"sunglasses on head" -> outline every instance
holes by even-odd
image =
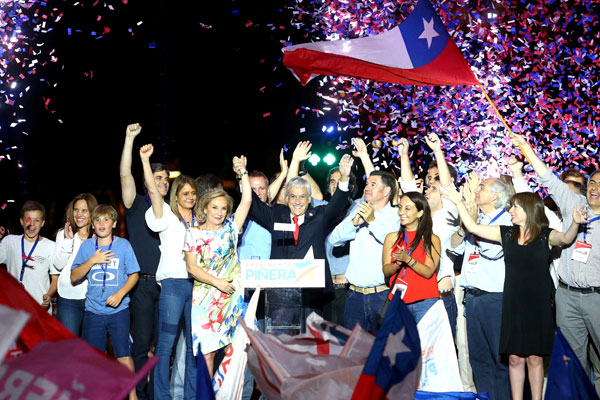
[[[573,184],[575,187],[580,188],[584,186],[584,184],[578,181],[570,180],[565,180],[567,181],[563,181],[567,184]]]

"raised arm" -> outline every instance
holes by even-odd
[[[268,194],[268,200],[269,204],[275,199],[283,183],[286,179],[288,174],[288,164],[284,157],[284,149],[282,148],[280,152],[279,161],[281,170],[279,176],[269,185]]]
[[[520,180],[524,179],[523,172],[522,174],[523,163],[520,161],[515,157],[511,157],[508,162],[508,166],[511,172],[514,181],[515,180]]]
[[[435,133],[432,133],[425,137],[426,143],[430,148],[433,152],[435,157],[439,175],[440,183],[441,186],[447,186],[453,184],[451,176],[449,170],[442,148],[441,142],[439,138]]]
[[[243,156],[233,158],[233,168],[236,174],[241,177],[241,185],[242,195],[241,200],[236,210],[234,220],[239,232],[243,226],[249,212],[252,201],[252,189],[250,185],[247,169],[247,162],[246,157],[242,155]]]
[[[353,138],[352,142],[355,147],[355,151],[352,152],[353,156],[360,159],[364,169],[366,177],[369,177],[371,173],[375,170],[375,168],[370,158],[365,142],[360,138]]]
[[[398,146],[401,168],[401,178],[403,182],[412,182],[415,178],[411,168],[409,156],[409,144],[407,138],[401,138]]]
[[[288,180],[297,176],[298,176],[300,162],[307,160],[310,156],[312,154],[310,150],[313,145],[308,141],[300,141],[296,147],[293,153],[292,159],[289,166],[288,175]]]
[[[341,175],[338,187],[328,203],[323,208],[323,218],[328,224],[339,216],[343,215],[344,209],[344,205],[349,201],[349,177],[354,159],[348,154],[344,154],[340,160],[338,167],[338,169]]]
[[[130,208],[135,200],[136,192],[136,187],[134,179],[131,172],[133,143],[135,138],[141,131],[141,125],[137,123],[127,126],[124,146],[123,147],[120,163],[120,175],[122,196],[122,200],[126,208]]]
[[[304,175],[304,177],[309,183],[311,187],[311,197],[317,200],[323,200],[323,195],[321,190],[319,186],[309,173],[308,175],[308,173]]]
[[[561,246],[570,245],[575,239],[577,235],[579,229],[579,225],[583,223],[587,223],[588,219],[586,207],[585,205],[578,209],[575,204],[573,211],[573,220],[569,228],[566,232],[561,232],[554,230],[552,230],[549,236],[549,241],[551,246]]]
[[[468,231],[481,238],[496,242],[501,242],[501,236],[500,227],[496,225],[485,225],[477,224],[470,214],[462,200],[462,196],[453,186],[445,186],[443,192],[443,196],[447,198],[457,206],[462,223]]]
[[[528,142],[527,142],[523,136],[513,133],[510,135],[510,139],[513,146],[518,147],[527,159],[528,159],[537,175],[541,177],[545,176],[549,169],[547,165],[539,158],[537,154]]]
[[[142,163],[144,176],[144,180],[151,203],[154,216],[158,219],[162,218],[163,214],[163,207],[164,201],[161,194],[159,192],[151,169],[150,158],[153,153],[153,144],[148,144],[141,147],[140,152],[140,156]]]

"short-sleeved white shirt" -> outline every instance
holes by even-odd
[[[159,219],[155,217],[152,207],[148,209],[145,215],[146,222],[149,228],[153,231],[159,233],[161,255],[156,274],[156,281],[159,282],[165,279],[189,279],[183,250],[185,239],[186,229],[183,223],[175,215],[168,204],[164,202],[163,207],[163,216]]]
[[[43,302],[43,295],[47,293],[50,287],[50,279],[49,274],[58,274],[53,265],[53,261],[55,252],[55,242],[49,239],[41,237],[34,251],[31,255],[31,260],[28,261],[25,268],[22,282],[26,291],[40,304]],[[21,272],[23,259],[22,255],[21,240],[24,235],[7,235],[0,243],[0,263],[6,264],[8,272],[19,281]],[[24,241],[24,246],[25,254],[28,255],[35,242]]]

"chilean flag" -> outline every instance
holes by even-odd
[[[349,40],[326,41],[296,45],[283,48],[284,55],[283,62],[300,81],[304,85],[317,75],[341,75],[402,84],[423,86],[428,85],[473,85],[479,83],[456,45],[428,0],[419,0],[411,14],[399,26],[378,35]]]
[[[399,296],[394,296],[386,314],[381,328],[378,332],[365,365],[353,392],[352,400],[377,400],[392,399],[403,400],[414,399],[421,375],[421,345],[416,323],[414,318]]]

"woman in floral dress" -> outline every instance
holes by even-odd
[[[199,202],[196,212],[200,224],[189,229],[186,234],[184,249],[188,272],[195,279],[192,303],[192,334],[194,353],[196,355],[199,343],[211,376],[216,351],[230,344],[232,340],[237,321],[242,313],[243,301],[243,291],[240,284],[240,268],[237,256],[237,248],[238,234],[246,219],[252,199],[245,156],[233,158],[234,170],[240,179],[242,187],[242,199],[232,218],[233,199],[224,191],[219,189],[206,193]]]

